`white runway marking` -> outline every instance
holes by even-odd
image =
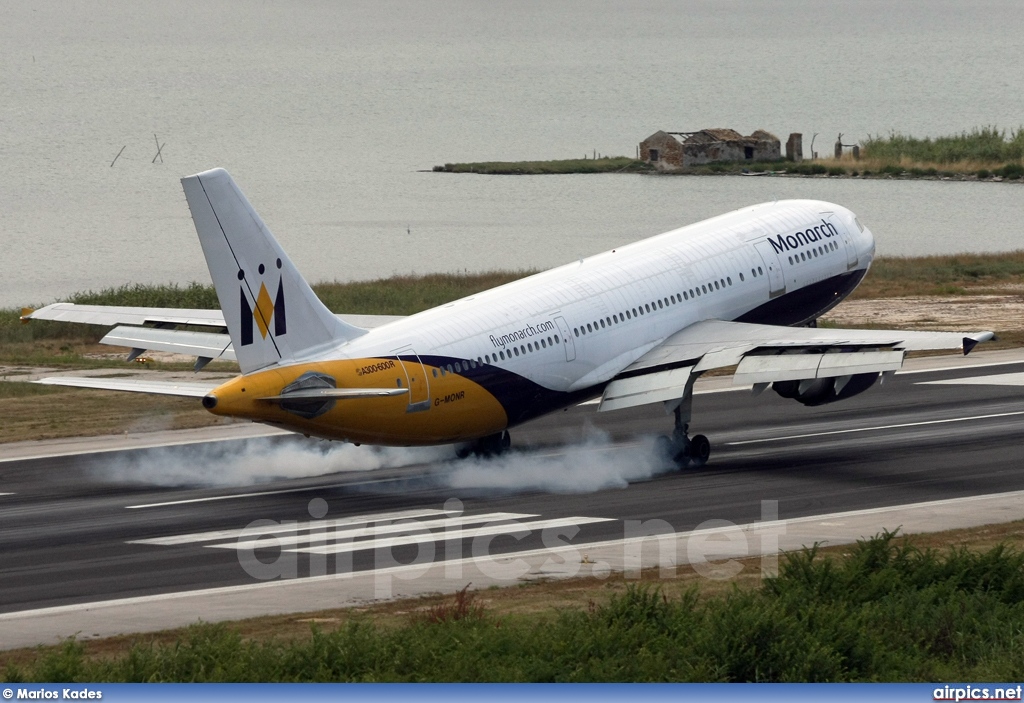
[[[397,523],[366,525],[348,529],[331,529],[330,524],[320,531],[312,530],[308,533],[291,535],[287,537],[274,537],[273,544],[280,547],[301,545],[310,546],[315,543],[348,542],[361,537],[373,537],[385,535],[399,535],[405,533],[421,533],[437,529],[447,530],[442,534],[446,537],[456,533],[447,531],[453,527],[461,527],[469,524],[499,522],[505,522],[539,516],[514,513],[493,513],[472,516],[423,520],[401,520]],[[250,531],[250,535],[258,538],[247,540],[240,539],[236,542],[206,545],[213,548],[252,549],[259,547],[261,542],[267,547],[266,541],[260,531]],[[359,546],[367,542],[353,542]]]
[[[125,506],[125,509],[141,509],[198,503],[271,495],[276,495],[321,490],[325,489],[336,488],[336,484],[319,485],[299,488],[262,491],[222,495],[162,502]],[[360,486],[387,482],[392,479],[379,479],[345,484],[347,486]]]
[[[920,382],[916,385],[987,385],[1010,386],[1024,386],[1024,372],[1012,373],[982,376],[957,378],[924,382]]]
[[[565,527],[604,522],[614,521],[613,518],[570,517],[566,518],[507,523],[495,525],[487,525],[477,528],[453,530],[372,540],[314,546],[285,550],[304,553],[327,554],[341,554],[372,549],[455,540],[484,536],[528,534],[533,531],[556,527]],[[235,548],[234,545],[227,545],[228,548]]]
[[[15,493],[9,492],[0,492],[0,496],[6,496],[15,495]]]
[[[394,547],[506,534],[521,535],[537,530],[615,521],[611,518],[576,516],[552,519],[530,520],[538,515],[500,512],[448,517],[444,510],[424,509],[354,516],[337,519],[262,525],[253,528],[195,533],[131,541],[127,543],[163,546],[194,544],[216,549],[249,550],[264,547],[280,548],[284,551],[323,554],[340,554]],[[432,519],[417,520],[418,516]]]
[[[283,522],[276,526],[267,525],[256,530],[238,529],[193,533],[166,537],[137,540],[128,542],[134,544],[145,544],[166,546],[240,538],[244,536],[258,534],[262,535],[279,534],[304,530],[318,530],[347,525],[363,525],[368,523],[385,522],[395,520],[405,520],[444,515],[445,511],[437,509],[416,509],[368,514],[343,518],[302,522]]]
[[[743,533],[751,533],[776,525],[786,526],[787,531],[797,536],[796,541],[782,548],[788,550],[818,541],[840,544],[854,541],[877,530],[879,522],[875,519],[863,524],[856,522],[859,517],[892,516],[907,528],[910,520],[908,533],[933,531],[942,528],[913,523],[914,516],[923,515],[934,521],[937,510],[967,506],[965,513],[986,518],[956,527],[981,524],[999,509],[991,507],[993,502],[1013,507],[1018,513],[1024,497],[1024,490],[1007,493],[950,498],[933,501],[834,513],[821,514],[782,520],[777,523],[754,523],[737,526]],[[55,606],[26,610],[0,613],[0,622],[20,622],[43,617],[62,617],[74,613],[96,612],[100,618],[117,613],[119,608],[141,606],[151,613],[154,605],[178,602],[195,612],[208,598],[226,596],[236,603],[257,599],[262,592],[268,592],[276,605],[290,589],[311,584],[330,584],[333,598],[340,579],[350,578],[352,574],[344,573],[293,579],[280,579],[240,585],[217,587]],[[520,551],[515,556],[525,559],[535,556],[546,558],[565,552],[577,557],[580,548],[585,546],[592,555],[602,548],[622,549],[625,544],[650,539],[645,536],[630,539],[616,539]],[[799,525],[819,525],[823,523],[848,526],[843,533],[830,532],[823,534],[799,533]],[[422,569],[419,563],[375,570],[379,574],[394,574]],[[470,556],[444,563],[472,565],[478,558]],[[707,534],[714,530],[677,533],[677,539],[685,539],[695,534]],[[1000,521],[1019,518],[1001,513]]]
[[[893,424],[889,425],[827,431],[740,441],[726,443],[727,446],[736,446],[789,440],[823,436],[875,431],[941,424],[1024,415],[1024,411],[1009,412],[926,421]]]

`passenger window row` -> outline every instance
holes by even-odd
[[[584,336],[589,333],[593,333],[616,324],[645,315],[681,302],[684,297],[674,294],[669,297],[644,304],[611,316],[581,325],[572,331],[576,337]]]
[[[789,263],[793,265],[801,262],[805,262],[823,255],[830,251],[834,251],[838,249],[838,242],[831,241],[826,244],[815,247],[806,252],[801,252],[795,255],[789,255]]]
[[[508,349],[485,355],[474,360],[459,362],[440,367],[440,375],[444,377],[448,373],[459,373],[482,366],[486,364],[491,364],[521,356],[561,344],[560,336],[556,334],[535,342],[531,341],[524,345],[514,346]],[[438,369],[433,369],[434,378],[439,376]]]
[[[677,294],[639,306],[611,316],[581,325],[573,329],[574,336],[578,337],[593,333],[603,329],[681,302],[706,295],[733,285],[731,275],[717,280],[696,286]],[[755,277],[763,275],[763,269],[759,266],[751,269],[751,275]],[[741,282],[745,280],[744,274],[740,271],[739,276]]]
[[[594,333],[598,331],[679,303],[688,300],[706,295],[733,285],[731,275],[717,280],[696,286],[677,294],[638,306],[631,309],[589,322],[573,329],[574,336],[578,337]],[[449,373],[460,373],[465,370],[474,369],[485,364],[493,364],[545,349],[561,343],[560,337],[556,334],[541,339],[537,342],[531,342],[470,360],[446,365],[433,370],[434,377],[443,376]],[[751,268],[751,277],[764,276],[762,267]],[[744,272],[739,272],[739,281],[745,281]]]

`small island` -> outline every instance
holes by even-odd
[[[999,182],[1008,181],[1024,182],[1024,126],[1008,134],[995,127],[984,127],[952,136],[933,138],[914,138],[894,132],[888,136],[869,136],[857,145],[856,153],[839,149],[840,156],[812,159],[781,158],[766,160],[715,161],[668,170],[660,167],[654,160],[619,156],[602,156],[595,154],[595,158],[504,162],[447,163],[433,168],[435,172],[468,173],[495,175],[528,175],[594,173],[633,173],[667,175],[723,175],[945,180]]]

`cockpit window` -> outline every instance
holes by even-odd
[[[858,218],[854,218],[856,224],[858,227],[860,232],[863,233],[865,228],[864,227],[860,222]]]

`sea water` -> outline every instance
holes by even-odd
[[[712,127],[804,134],[804,150],[829,154],[840,131],[846,144],[895,130],[916,136],[940,136],[990,124],[1011,130],[1023,124],[1024,6],[1021,2],[843,2],[733,0],[624,2],[590,0],[491,2],[419,0],[235,2],[212,0],[0,3],[0,248],[6,261],[0,283],[0,306],[40,304],[77,291],[133,283],[209,281],[178,178],[219,165],[228,169],[309,280],[366,279],[394,274],[550,267],[752,203],[783,198],[821,198],[849,206],[875,232],[880,254],[906,255],[1020,249],[1024,186],[1008,183],[911,182],[815,178],[665,177],[635,175],[489,176],[430,173],[431,166],[454,161],[576,158],[597,153],[633,156],[638,142],[659,129],[680,132]]]

